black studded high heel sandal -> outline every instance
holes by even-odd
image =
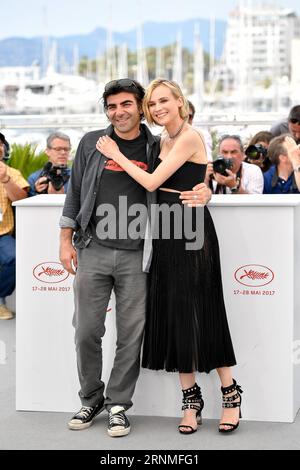
[[[204,406],[204,402],[202,398],[201,391],[200,387],[195,383],[195,385],[188,389],[182,390],[183,394],[183,401],[182,399],[183,404],[182,409],[183,411],[187,409],[192,409],[196,410],[196,415],[197,427],[202,424],[202,416],[201,414]],[[179,432],[183,434],[191,434],[197,431],[197,428],[193,428],[192,426],[188,425],[179,425],[178,428]],[[187,430],[181,429],[183,428],[190,428]]]
[[[222,406],[224,408],[239,408],[239,418],[242,418],[241,409],[241,404],[242,400],[241,393],[243,393],[241,388],[233,378],[233,384],[227,387],[220,387],[223,395],[223,399]],[[237,429],[239,425],[239,420],[236,424],[230,423],[219,423],[219,432],[224,433],[232,432]],[[220,426],[228,426],[229,429],[220,428]],[[229,397],[227,395],[232,394],[230,393],[235,393]],[[239,398],[238,402],[233,401],[238,399]]]

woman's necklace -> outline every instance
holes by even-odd
[[[178,136],[181,131],[183,128],[186,121],[183,121],[183,122],[180,126],[178,130],[177,130],[175,134],[171,135],[168,132],[168,137],[171,139],[173,139]]]

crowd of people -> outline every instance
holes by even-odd
[[[275,124],[269,132],[264,131],[257,133],[245,147],[239,135],[223,135],[218,142],[218,157],[210,162],[210,137],[193,127],[195,108],[187,101],[177,83],[163,79],[154,80],[146,91],[137,81],[126,78],[109,82],[106,86],[102,98],[110,126],[106,129],[87,133],[81,140],[71,170],[68,166],[71,148],[69,136],[57,131],[48,137],[46,148],[48,162],[25,180],[19,171],[8,166],[9,146],[4,135],[0,133],[0,319],[12,319],[13,314],[6,305],[6,299],[15,289],[15,250],[13,202],[28,197],[44,194],[67,194],[60,223],[60,260],[66,270],[75,275],[74,288],[75,311],[74,316],[75,338],[82,407],[67,423],[71,430],[86,429],[104,408],[108,411],[108,434],[113,437],[127,435],[131,430],[126,412],[132,405],[132,399],[140,368],[140,354],[142,345],[142,364],[145,368],[178,372],[183,395],[183,418],[179,426],[179,433],[193,434],[201,422],[201,413],[204,406],[201,389],[196,382],[195,373],[216,370],[220,378],[223,410],[218,432],[227,433],[237,429],[241,415],[242,389],[233,378],[231,369],[236,361],[227,320],[223,294],[217,235],[207,206],[212,194],[295,194],[300,192],[300,106],[293,106],[286,121]],[[198,227],[198,214],[202,215],[203,243],[196,249],[186,249],[186,237],[177,238],[175,221],[166,239],[163,235],[164,220],[159,218],[157,239],[149,237],[149,216],[152,204],[173,206],[181,208],[179,226],[185,222],[184,209],[190,210],[193,229]],[[99,208],[104,204],[110,204],[115,210],[117,227],[121,222],[119,196],[126,196],[129,204],[147,207],[143,230],[138,235],[125,237],[108,234],[104,229],[106,220]],[[116,298],[117,346],[113,368],[106,387],[101,378],[102,356],[101,341],[105,331],[105,317],[112,289]],[[144,117],[150,126],[154,124],[164,127],[161,136],[154,136],[142,121]],[[133,221],[128,218],[127,229]]]

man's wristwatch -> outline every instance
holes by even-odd
[[[235,187],[231,188],[229,189],[231,189],[231,193],[237,193],[239,189],[236,185]]]
[[[293,168],[293,171],[296,172],[300,172],[300,165],[296,166],[298,167]]]

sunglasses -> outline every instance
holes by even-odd
[[[293,124],[297,124],[300,125],[300,120],[295,118],[290,118],[289,121],[290,122]]]
[[[113,80],[109,82],[106,84],[104,89],[105,91],[106,92],[113,88],[118,87],[122,88],[122,87],[139,89],[138,88],[136,84],[133,80],[129,79],[125,78],[127,79],[121,79]]]

